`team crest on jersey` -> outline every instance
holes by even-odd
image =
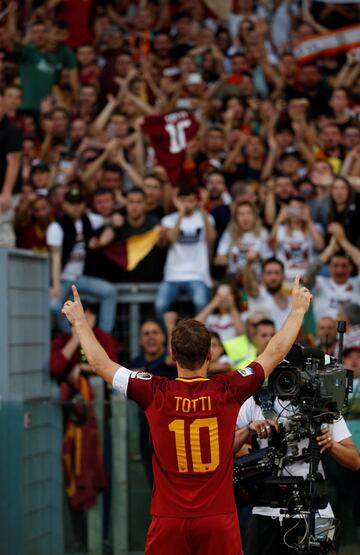
[[[250,367],[246,367],[246,368],[238,370],[239,373],[243,376],[249,376],[254,374],[254,372],[252,368]]]
[[[152,378],[152,374],[151,374],[147,372],[138,371],[136,372],[132,372],[131,375],[132,378],[137,378],[145,380],[149,380]]]

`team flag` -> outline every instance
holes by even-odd
[[[130,271],[136,268],[139,263],[146,257],[155,246],[159,238],[161,226],[157,226],[152,229],[141,234],[132,236],[125,240],[115,241],[104,248],[104,253],[107,257],[127,271]]]

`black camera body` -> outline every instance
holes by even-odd
[[[300,413],[310,415],[315,418],[320,415],[322,422],[330,422],[339,417],[343,409],[348,403],[348,395],[352,392],[353,372],[346,369],[333,358],[326,355],[319,349],[311,348],[304,348],[297,346],[303,359],[301,367],[291,364],[285,359],[270,376],[268,382],[268,388],[270,397],[290,400],[293,405],[297,406]]]

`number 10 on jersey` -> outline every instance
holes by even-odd
[[[189,426],[185,427],[185,419],[175,419],[168,426],[170,431],[174,432],[175,436],[175,445],[179,472],[189,472],[189,463],[186,450],[186,436],[188,435],[191,451],[191,457],[192,467],[194,472],[209,472],[215,470],[219,464],[219,447],[218,422],[216,417],[209,418],[199,418],[194,420]],[[200,432],[202,428],[208,429],[210,450],[210,461],[203,463]]]

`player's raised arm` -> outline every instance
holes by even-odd
[[[292,291],[292,308],[290,313],[281,328],[269,342],[265,350],[257,359],[264,369],[266,378],[284,358],[289,351],[296,339],[302,324],[304,316],[308,309],[312,298],[310,291],[305,287],[300,286],[300,277],[298,274],[295,279]]]
[[[106,352],[100,344],[94,334],[86,319],[80,297],[76,287],[73,284],[72,288],[74,299],[73,301],[69,300],[65,302],[62,311],[74,328],[78,336],[82,348],[92,369],[107,382],[112,384],[114,375],[120,366],[109,358]]]

